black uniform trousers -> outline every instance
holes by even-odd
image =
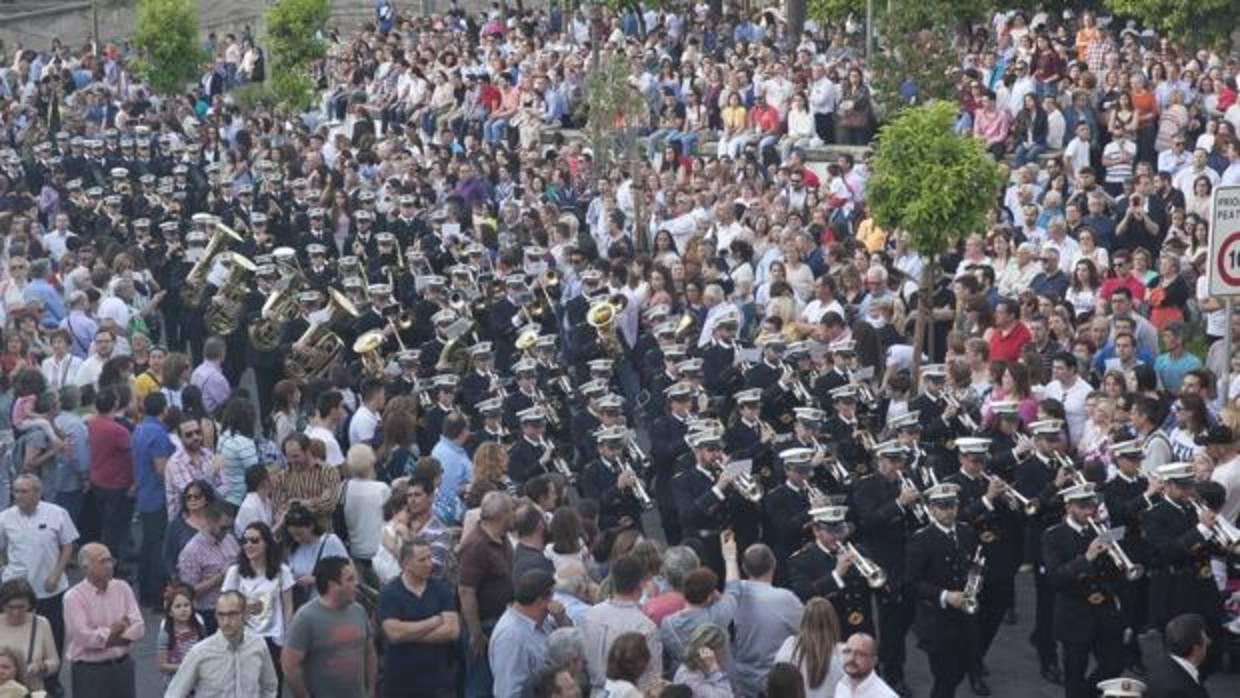
[[[983,582],[979,595],[979,607],[977,617],[978,634],[976,660],[970,668],[970,672],[979,672],[982,664],[995,638],[1007,612],[1014,604],[1015,588],[1014,577],[1001,577],[999,578],[987,579]]]
[[[906,657],[906,639],[913,620],[915,604],[914,600],[910,594],[900,591],[878,596],[878,622],[879,644],[878,659],[880,676],[890,684],[903,683]]]

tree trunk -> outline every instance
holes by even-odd
[[[923,341],[926,340],[928,330],[931,343],[933,339],[933,331],[928,325],[931,319],[932,307],[930,300],[934,262],[932,258],[923,266],[918,295],[918,310],[915,322],[911,376],[911,387],[910,396],[918,395]]]
[[[792,52],[799,44],[801,35],[804,30],[806,18],[806,0],[787,0],[785,10],[787,25],[786,49]]]

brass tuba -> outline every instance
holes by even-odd
[[[285,363],[285,369],[288,376],[300,380],[321,376],[343,352],[344,348],[343,340],[331,330],[330,326],[347,318],[355,318],[359,316],[357,309],[350,300],[334,288],[329,288],[328,293],[330,298],[329,307],[330,318],[326,321],[311,325],[294,344]]]
[[[385,338],[383,330],[374,329],[362,334],[353,344],[353,351],[358,355],[365,373],[374,377],[382,377],[386,363],[381,352]]]
[[[249,281],[257,269],[254,263],[243,255],[233,252],[231,256],[231,266],[228,276],[215,295],[211,298],[205,313],[206,326],[212,334],[223,336],[231,335],[238,327],[244,314]]]
[[[589,308],[586,317],[587,324],[594,328],[598,336],[601,347],[606,355],[613,359],[619,358],[623,352],[616,329],[616,320],[623,307],[610,300],[597,302]]]
[[[259,319],[249,328],[248,332],[251,343],[256,350],[263,352],[275,351],[279,346],[287,323],[296,317],[298,310],[297,292],[300,287],[300,279],[293,277],[287,277],[280,280],[262,307]]]
[[[192,308],[197,307],[207,282],[207,278],[215,259],[224,249],[230,239],[236,242],[243,242],[244,238],[239,233],[220,222],[214,221],[215,231],[204,251],[203,257],[196,262],[188,274],[180,292],[180,298],[184,308]]]

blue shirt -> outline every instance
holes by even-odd
[[[42,304],[43,310],[41,321],[42,326],[46,328],[57,328],[66,315],[66,309],[60,294],[44,279],[32,279],[24,291],[24,298],[28,300],[32,299],[37,300]]]
[[[1154,368],[1160,383],[1164,390],[1175,393],[1179,392],[1184,377],[1188,372],[1201,367],[1201,361],[1196,355],[1185,352],[1178,358],[1172,357],[1169,353],[1159,354],[1154,363]]]
[[[492,632],[489,645],[489,661],[493,676],[493,695],[497,698],[519,698],[523,695],[527,684],[531,677],[543,668],[546,640],[555,624],[547,618],[541,626],[535,624],[534,620],[519,611],[514,604],[506,610]]]
[[[472,480],[472,463],[464,447],[442,436],[432,450],[431,454],[442,466],[444,476],[436,494],[436,500],[433,506],[435,515],[449,525],[460,523],[463,514],[458,493],[462,486]]]
[[[164,477],[155,469],[154,464],[157,459],[166,459],[174,453],[175,449],[163,424],[158,418],[147,416],[136,426],[131,439],[131,449],[133,457],[136,494],[136,509],[142,513],[154,512],[166,508]]]
[[[432,644],[419,641],[389,644],[384,655],[384,680],[395,686],[416,686],[428,692],[451,690],[456,673],[452,668],[452,660],[456,644],[451,642]],[[398,576],[382,588],[379,594],[377,614],[380,625],[387,619],[409,622],[422,621],[442,613],[456,613],[454,590],[446,581],[433,577],[427,580],[426,586],[421,595],[416,594],[407,586],[402,578]]]

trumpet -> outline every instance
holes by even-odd
[[[984,577],[984,572],[986,560],[979,545],[972,559],[962,594],[963,597],[960,610],[969,615],[975,615],[979,609],[979,597]]]
[[[859,429],[854,432],[854,439],[861,445],[864,450],[871,453],[877,449],[877,442],[874,436],[868,429]]]
[[[848,472],[848,469],[835,456],[828,460],[827,470],[831,472],[831,476],[840,485],[846,487],[852,484],[852,472]]]
[[[1144,567],[1140,564],[1134,563],[1123,549],[1119,541],[1113,539],[1106,545],[1106,552],[1114,564],[1124,575],[1128,581],[1136,581],[1144,575]],[[1094,531],[1097,536],[1103,536],[1109,532],[1109,526],[1092,516],[1088,521],[1089,525]]]
[[[919,524],[924,525],[929,523],[931,519],[928,509],[920,497],[913,504],[912,509],[914,516]],[[899,472],[899,480],[902,488],[907,488],[919,492],[913,483],[905,476],[903,472]]]
[[[944,401],[950,407],[956,410],[955,418],[965,429],[971,433],[975,433],[979,430],[979,426],[959,400],[949,392],[944,391]]]
[[[812,395],[801,380],[792,366],[785,364],[782,375],[780,380],[781,384],[786,385],[788,390],[792,392],[795,398],[804,406],[814,406],[815,402]]]
[[[738,475],[733,481],[733,485],[737,493],[745,499],[753,503],[760,503],[764,494],[762,486],[754,479],[753,474],[743,473]],[[722,454],[720,460],[715,462],[720,469],[724,469],[723,457]]]
[[[760,442],[764,444],[770,444],[774,442],[776,435],[774,428],[767,422],[760,420],[758,421]]]
[[[550,402],[541,389],[535,388],[535,401],[541,408],[550,426],[554,428],[558,428],[561,422],[560,414],[552,407]],[[501,387],[505,400],[507,397],[507,392]]]
[[[854,566],[865,580],[870,588],[877,589],[886,585],[887,576],[884,570],[870,559],[862,555],[851,542],[839,542],[838,551],[852,556]]]
[[[555,471],[567,478],[570,483],[575,482],[576,476],[567,463],[563,458],[555,454],[554,446],[544,437],[539,441],[545,452],[549,452],[552,454],[551,463]]]
[[[1013,433],[1018,446],[1019,445],[1023,446],[1030,452],[1036,450],[1032,438],[1020,431]]]
[[[654,502],[647,492],[643,483],[640,475],[632,466],[627,459],[621,457],[620,462],[622,472],[633,473],[634,477],[634,483],[632,489],[632,493],[639,503],[643,510],[648,511],[654,508]]]
[[[637,442],[634,430],[628,430],[626,434],[623,450],[629,458],[645,467],[649,463],[649,459],[646,453]]]
[[[1211,530],[1215,540],[1230,553],[1240,553],[1240,531],[1221,519],[1217,519]],[[1205,511],[1209,511],[1208,507],[1199,500],[1194,498],[1189,500],[1194,508],[1199,514]]]
[[[1015,489],[1008,483],[998,476],[982,471],[982,476],[989,481],[998,481],[1003,482],[1006,486],[1002,495],[1009,508],[1015,511],[1021,511],[1027,516],[1033,516],[1037,514],[1040,508],[1040,502],[1036,499],[1031,499],[1025,496]]]

